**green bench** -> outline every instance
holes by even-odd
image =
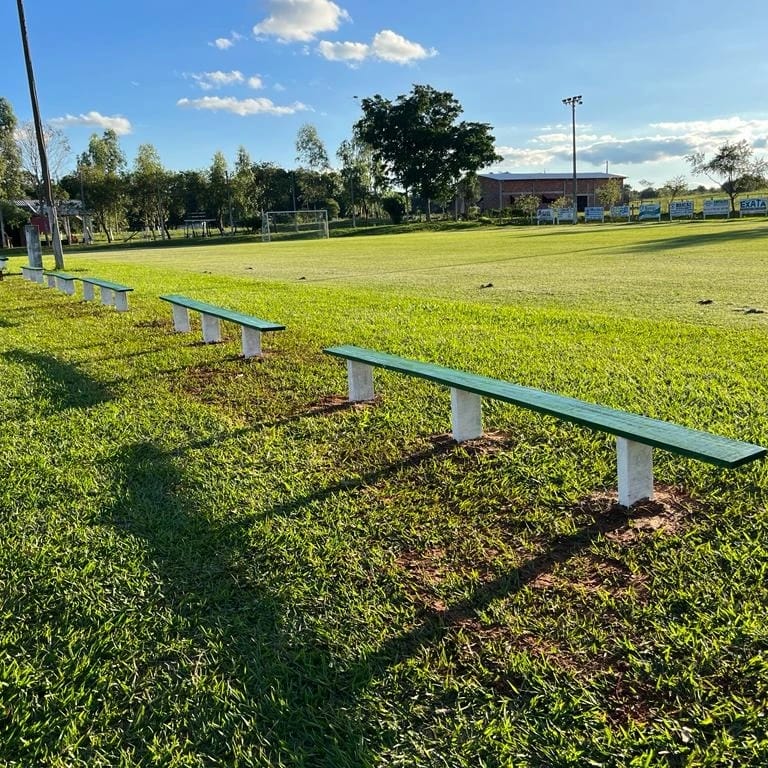
[[[21,268],[23,278],[31,282],[43,283],[43,273],[44,271],[42,267],[34,267],[26,265],[22,265]]]
[[[162,295],[160,299],[169,302],[172,306],[174,329],[179,332],[190,332],[190,326],[188,310],[200,312],[203,338],[206,343],[221,342],[220,320],[224,320],[241,326],[242,351],[245,358],[262,355],[261,340],[262,332],[285,330],[285,326],[214,305],[177,295]]]
[[[107,306],[114,306],[117,311],[128,311],[128,302],[127,293],[134,290],[130,287],[98,278],[92,277],[80,277],[78,278],[83,284],[83,296],[85,301],[93,301],[95,298],[94,288],[99,286],[101,298],[101,304]]]
[[[508,382],[353,346],[348,345],[328,348],[323,352],[347,360],[350,401],[373,400],[373,368],[378,367],[425,379],[449,387],[451,391],[452,434],[457,443],[482,436],[481,398],[486,397],[509,403],[616,436],[617,450],[619,503],[628,507],[642,499],[653,498],[652,449],[657,448],[726,468],[733,468],[764,457],[768,451],[763,447],[662,421]]]
[[[55,287],[68,295],[74,295],[75,291],[74,281],[78,279],[77,277],[61,271],[45,271],[44,274],[47,279],[47,283],[48,287]]]

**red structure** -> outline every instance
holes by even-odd
[[[481,211],[497,210],[512,206],[518,197],[532,194],[540,198],[545,206],[564,196],[572,197],[573,191],[573,173],[541,173],[535,174],[513,173],[478,174],[481,192],[481,199],[479,203]],[[626,177],[608,173],[577,173],[577,207],[579,212],[588,207],[601,205],[596,197],[597,190],[612,179],[617,179],[623,185]]]

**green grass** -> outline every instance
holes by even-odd
[[[258,243],[68,254],[66,268],[135,286],[127,315],[10,277],[0,284],[0,703],[0,764],[12,766],[763,766],[767,764],[768,632],[766,465],[728,471],[656,452],[656,483],[673,502],[627,514],[610,506],[616,473],[611,439],[512,407],[486,403],[488,439],[459,447],[448,441],[449,393],[426,382],[380,373],[375,405],[346,406],[344,368],[319,350],[330,344],[352,343],[454,366],[768,445],[768,316],[743,309],[768,309],[766,223],[752,221],[613,227],[499,229],[262,245]],[[174,291],[286,324],[287,332],[264,336],[265,361],[240,361],[236,328],[220,346],[172,332],[169,308],[155,296]]]

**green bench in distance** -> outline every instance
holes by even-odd
[[[174,329],[179,332],[190,332],[190,326],[188,310],[200,312],[203,338],[205,343],[215,343],[221,341],[220,321],[223,320],[240,325],[241,331],[243,357],[248,358],[262,355],[261,336],[262,332],[285,330],[285,326],[227,309],[178,295],[162,295],[160,299],[169,302],[172,306]]]
[[[74,281],[78,279],[77,277],[61,271],[44,271],[48,287],[55,287],[70,296],[74,295],[75,289]]]
[[[44,271],[42,267],[33,267],[26,265],[22,265],[21,268],[23,278],[30,281],[30,282],[43,283],[43,273]]]
[[[94,290],[95,285],[100,288],[101,304],[107,306],[114,306],[117,311],[128,311],[128,302],[127,293],[135,289],[127,286],[93,277],[80,277],[78,278],[83,284],[83,296],[85,301],[92,301],[95,299]]]
[[[325,353],[345,359],[347,363],[350,401],[373,400],[373,368],[378,367],[425,379],[449,387],[451,391],[452,436],[458,443],[482,436],[481,399],[486,397],[513,404],[613,435],[616,439],[619,503],[628,507],[640,500],[653,498],[652,449],[657,448],[726,468],[734,468],[765,456],[768,451],[762,447],[663,421],[496,379],[353,346],[347,345],[324,349]]]

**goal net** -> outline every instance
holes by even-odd
[[[264,212],[262,216],[262,242],[269,242],[273,240],[325,238],[329,238],[327,209],[321,210],[273,211]]]

